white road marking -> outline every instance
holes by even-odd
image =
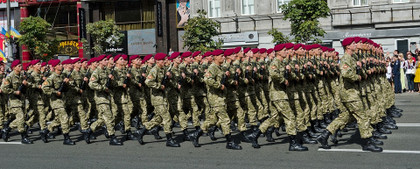
[[[0,142],[0,144],[3,144],[8,145],[6,144],[13,145],[20,145],[23,143],[19,142]]]
[[[420,123],[397,123],[396,125],[399,127],[420,127]]]
[[[318,148],[318,151],[331,152],[364,152],[362,153],[367,152],[371,152],[369,151],[364,151],[361,149],[324,149],[320,148],[319,150]],[[383,150],[382,154],[383,153],[389,153],[410,154],[420,154],[420,151],[415,151],[399,150]]]

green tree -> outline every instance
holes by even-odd
[[[294,37],[293,41],[300,43],[304,43],[311,40],[315,42],[320,42],[320,39],[317,37],[324,37],[325,32],[320,26],[318,19],[323,18],[329,16],[330,10],[326,1],[324,0],[293,0],[288,3],[280,6],[284,15],[284,20],[290,19],[291,25],[291,33],[290,35]]]
[[[191,51],[208,51],[216,49],[221,47],[224,42],[220,39],[217,41],[213,40],[212,37],[217,36],[220,25],[216,22],[210,19],[205,17],[208,14],[203,10],[198,10],[197,12],[200,16],[189,19],[185,27],[185,33],[182,37],[184,41],[184,47],[187,47]]]
[[[29,52],[33,59],[39,59],[45,61],[50,60],[56,53],[58,49],[58,41],[53,34],[49,28],[51,28],[51,24],[50,24],[42,18],[30,16],[31,17],[26,18],[20,23],[19,30],[22,35],[22,37],[16,40],[19,44],[24,45],[28,48]]]
[[[283,43],[287,43],[291,41],[290,40],[289,37],[285,35],[281,32],[274,28],[267,33],[273,37],[272,43],[279,44]]]
[[[87,33],[91,35],[93,46],[94,47],[90,47],[85,39],[82,40],[84,47],[87,51],[90,51],[90,49],[93,49],[94,53],[99,54],[103,54],[107,48],[114,47],[120,45],[121,45],[122,41],[124,37],[124,34],[120,32],[120,28],[117,26],[113,20],[109,19],[109,20],[102,21],[98,21],[93,23],[90,23],[86,25]]]

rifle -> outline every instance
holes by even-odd
[[[20,93],[24,93],[25,89],[26,89],[25,85],[23,85],[23,83],[19,86],[18,90]],[[30,75],[27,74],[27,71],[24,71],[25,80],[23,81],[27,81]]]
[[[60,85],[59,90],[58,88],[58,92],[62,92],[64,88],[65,82],[63,81]],[[72,69],[69,74],[68,74],[66,78],[70,78],[71,75],[73,71],[73,69]]]
[[[82,90],[85,90],[87,85],[86,81],[82,80],[82,83],[81,83],[79,88]],[[85,74],[84,77],[88,78],[89,77],[90,69],[90,67]]]
[[[108,78],[106,84],[105,85],[108,89],[110,86],[111,82],[111,78]],[[111,72],[109,73],[112,74],[113,74],[115,66],[115,64],[112,68]]]
[[[359,75],[361,74],[361,70],[360,66],[357,66],[356,69],[356,74]]]
[[[147,67],[142,68],[142,70],[140,75],[139,82],[137,83],[142,84],[143,87],[145,84],[145,82],[146,78],[141,74],[145,73],[146,73],[148,65],[145,66]]]
[[[124,81],[124,82],[122,83],[127,85],[130,79],[128,76],[127,76]],[[132,66],[130,66],[128,70],[127,74],[131,74]]]
[[[171,65],[168,70],[167,72],[166,71],[162,80],[161,85],[165,86],[167,82],[169,77],[166,75],[168,74],[166,73],[171,71],[172,67],[172,65]]]

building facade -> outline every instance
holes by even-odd
[[[420,38],[420,0],[327,0],[331,12],[329,17],[320,19],[321,25],[327,34],[322,39],[325,46],[333,47],[342,53],[341,42],[344,38],[352,36],[358,36],[370,38],[383,45],[385,51],[399,50],[405,54],[408,50],[415,51],[415,44],[419,44]],[[202,0],[192,0],[191,5],[191,17],[197,16],[196,10],[203,9],[207,11],[209,17],[220,23],[221,27],[219,31],[225,42],[225,47],[228,47],[237,45],[255,47],[272,47],[273,45],[271,36],[267,34],[268,31],[275,28],[287,35],[290,33],[290,21],[284,20],[279,6],[291,1],[289,0]]]

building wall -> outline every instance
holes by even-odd
[[[392,51],[397,49],[396,40],[401,39],[408,39],[409,43],[414,42],[418,44],[420,40],[420,0],[411,0],[407,3],[393,3],[393,0],[367,0],[367,5],[363,6],[353,6],[353,0],[328,0],[328,4],[331,10],[331,16],[320,19],[322,28],[328,33],[322,40],[332,42],[333,47],[342,52],[340,41],[346,37],[353,36],[360,36],[370,38],[382,44],[386,50]],[[255,0],[254,15],[241,15],[241,0],[235,0],[225,1],[221,0],[221,16],[213,19],[221,24],[220,34],[232,34],[251,31],[257,31],[259,36],[259,47],[271,47],[275,44],[271,43],[272,37],[266,33],[274,27],[286,34],[290,34],[290,22],[283,20],[283,15],[277,11],[277,0]],[[197,16],[196,9],[203,9],[208,11],[208,0],[192,0],[192,17]]]

